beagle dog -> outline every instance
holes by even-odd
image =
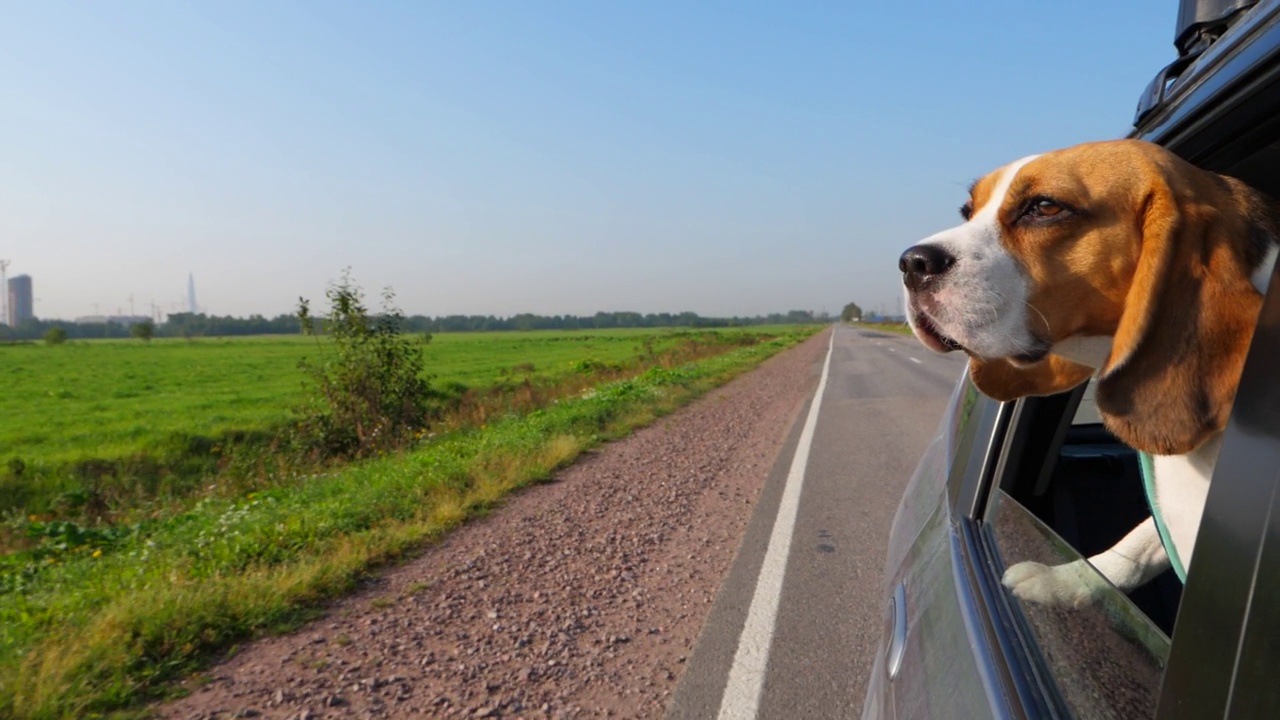
[[[1170,552],[1189,565],[1209,483],[1280,239],[1280,208],[1270,199],[1235,179],[1201,170],[1156,145],[1131,139],[1081,145],[1020,159],[976,181],[960,211],[964,223],[926,238],[901,254],[907,316],[917,338],[931,350],[967,352],[971,379],[982,392],[1002,402],[1029,395],[1054,395],[1096,377],[1096,405],[1107,428],[1127,445],[1150,455],[1154,479],[1153,514],[1164,517],[1172,547],[1165,548],[1154,518],[1148,518],[1111,548],[1086,560],[1114,586],[1127,593],[1170,566]],[[1089,601],[1101,585],[1080,561],[1051,567],[1027,561],[1007,569],[1002,581],[1021,599],[1074,606]]]

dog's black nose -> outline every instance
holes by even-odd
[[[919,290],[932,279],[947,272],[955,264],[955,257],[944,248],[937,245],[921,244],[907,249],[900,257],[899,267],[903,274],[904,284],[913,291]]]

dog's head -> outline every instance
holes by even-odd
[[[919,340],[936,351],[963,350],[971,356],[971,377],[982,391],[999,400],[1061,392],[1098,373],[1097,404],[1111,430],[1135,447],[1159,454],[1185,453],[1224,426],[1262,298],[1249,279],[1276,237],[1280,221],[1270,202],[1238,181],[1202,170],[1147,142],[1123,140],[1082,145],[1018,160],[976,181],[961,211],[965,223],[922,240],[901,255],[908,319]],[[1079,354],[1080,347],[1101,348],[1093,359]]]

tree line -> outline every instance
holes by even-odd
[[[488,315],[409,316],[402,319],[401,326],[405,332],[461,332],[673,327],[711,328],[777,324],[801,324],[830,322],[826,312],[815,313],[807,310],[793,310],[788,312],[746,317],[704,317],[692,312],[673,313],[599,312],[589,316],[563,315],[550,316],[522,313],[507,317]],[[140,333],[133,325],[115,322],[101,323],[77,323],[59,320],[29,319],[15,327],[0,324],[0,341],[36,340],[47,337],[49,331],[60,330],[57,334],[64,339],[124,338],[148,336],[182,338],[282,334],[299,334],[303,331],[297,314],[283,314],[270,318],[256,314],[245,317],[219,316],[200,313],[173,313],[164,322],[155,324],[149,333]]]

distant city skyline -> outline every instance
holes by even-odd
[[[591,314],[600,311],[749,316],[798,309],[837,313],[849,301],[890,314],[901,307],[897,255],[915,240],[956,223],[967,184],[994,168],[1029,153],[1126,134],[1136,100],[1153,76],[1173,59],[1174,6],[1162,1],[1029,4],[1017,2],[722,6],[681,3],[279,3],[111,4],[53,1],[9,4],[0,31],[0,88],[8,100],[0,130],[11,142],[0,165],[0,256],[36,279],[35,314],[50,318],[189,307],[192,272],[203,311],[232,316],[291,313],[300,295],[322,304],[327,283],[348,267],[373,301],[390,285],[405,313],[429,315]]]

